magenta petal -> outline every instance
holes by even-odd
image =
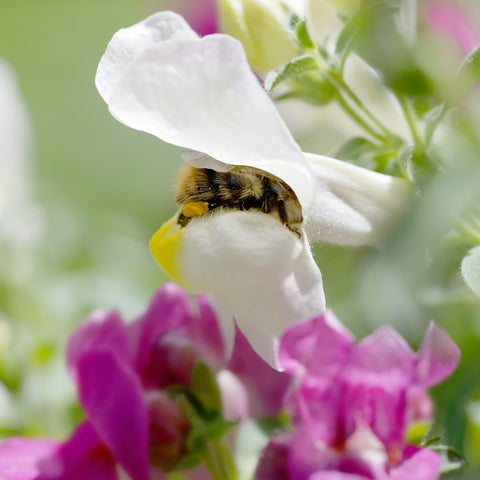
[[[417,378],[420,384],[427,387],[437,383],[452,373],[457,366],[460,359],[461,352],[446,331],[436,326],[434,322],[430,322],[424,340],[418,353],[417,374]]]
[[[290,480],[309,480],[314,472],[328,470],[337,470],[339,459],[341,458],[337,451],[329,448],[324,444],[312,438],[305,429],[299,428],[294,433],[291,441],[287,464]]]
[[[148,449],[148,416],[139,383],[133,371],[121,364],[119,358],[110,350],[98,351],[84,354],[78,363],[78,384],[80,400],[91,422],[118,462],[130,476],[134,480],[149,480]]]
[[[347,359],[353,344],[353,336],[339,321],[332,312],[327,310],[324,314],[310,321],[298,323],[288,329],[283,336],[280,345],[278,357],[281,368],[290,373],[297,373],[305,367],[310,375],[319,379],[323,377],[332,378]]]
[[[116,463],[107,447],[102,441],[91,424],[87,421],[80,425],[68,440],[59,446],[54,456],[48,457],[38,463],[40,475],[34,480],[83,480],[87,478],[90,480],[118,480],[116,469]]]
[[[137,336],[135,350],[137,355],[136,364],[140,372],[144,372],[148,367],[150,360],[152,349],[160,336],[168,331],[184,329],[191,323],[190,306],[190,300],[189,295],[172,283],[167,283],[155,293],[145,314],[136,321],[130,327],[131,333]]]
[[[215,0],[198,0],[194,2],[187,2],[187,6],[183,15],[188,22],[195,31],[202,36],[209,35],[209,34],[218,33],[218,14]]]
[[[74,374],[79,360],[84,354],[99,348],[103,349],[108,348],[115,352],[123,361],[130,362],[130,355],[127,338],[127,331],[125,326],[119,313],[115,311],[111,312],[96,311],[76,330],[70,338],[67,348],[67,364]]]
[[[440,456],[436,453],[430,450],[407,445],[405,452],[405,459],[399,466],[391,470],[389,477],[389,480],[402,480],[406,479],[423,480],[437,480],[440,478],[441,460]]]
[[[480,35],[474,28],[471,22],[459,7],[450,4],[446,2],[434,1],[429,4],[427,12],[427,19],[432,26],[441,32],[447,35],[456,42],[464,55],[469,54],[474,48],[480,44]]]
[[[164,361],[155,356],[155,350],[160,344],[163,336],[169,335],[171,339],[184,339],[182,343],[186,344],[190,343],[193,348],[202,358],[213,366],[218,366],[224,364],[224,354],[223,341],[216,316],[205,296],[199,296],[197,306],[188,294],[172,283],[168,283],[156,292],[146,313],[129,327],[130,336],[134,338],[136,357],[135,365],[144,385],[162,387],[162,378],[168,375],[168,371],[161,372],[162,366],[157,363]]]
[[[287,467],[287,459],[290,446],[291,438],[290,434],[282,434],[282,435],[272,438],[262,452],[254,476],[255,480],[290,480],[290,478]]]
[[[358,426],[368,426],[381,441],[385,443],[388,449],[398,449],[402,445],[404,432],[407,420],[407,391],[414,378],[415,359],[409,346],[399,334],[388,325],[377,330],[359,342],[353,349],[349,364],[342,373],[341,387],[342,413],[344,432],[348,435],[352,434]]]
[[[322,472],[318,472],[310,476],[308,480],[367,480],[366,476],[348,473],[339,472],[331,471],[324,471]]]
[[[39,473],[38,465],[39,461],[46,457],[50,457],[54,456],[58,446],[58,442],[47,440],[12,438],[0,444],[0,478],[3,480],[33,480],[37,478]]]
[[[194,335],[201,343],[205,350],[206,357],[211,357],[212,361],[219,363],[224,363],[225,353],[223,337],[219,327],[219,323],[216,315],[209,303],[207,295],[199,295],[197,298],[199,313],[199,318],[193,322]]]
[[[248,391],[253,394],[250,399],[250,406],[253,416],[270,415],[277,415],[283,405],[283,400],[291,380],[290,376],[285,373],[279,372],[275,370],[260,357],[253,349],[241,331],[236,327],[236,331],[233,352],[227,367],[247,386]]]
[[[392,380],[392,374],[401,375],[400,383],[406,383],[412,378],[414,365],[414,354],[404,339],[390,326],[384,326],[379,328],[371,334],[359,341],[353,350],[350,362],[356,370],[365,374],[371,374],[384,376],[388,379]]]

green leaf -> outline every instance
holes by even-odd
[[[288,26],[293,29],[295,29],[296,25],[300,22],[300,18],[297,13],[292,13],[289,18],[288,21]]]
[[[449,97],[449,104],[456,104],[476,83],[480,82],[480,46],[476,47],[465,59],[454,78],[450,96]]]
[[[433,81],[426,73],[416,66],[414,65],[401,68],[396,71],[392,71],[387,79],[387,84],[395,91],[408,96],[425,95],[431,94],[435,91],[435,86]]]
[[[429,448],[436,452],[441,456],[442,462],[441,473],[443,474],[452,472],[457,471],[461,469],[467,464],[466,460],[460,452],[451,447],[444,445],[436,445]]]
[[[365,23],[364,12],[360,12],[346,21],[338,37],[335,49],[335,57],[337,58],[338,66],[342,68],[348,55],[353,48],[356,39]]]
[[[342,159],[351,160],[355,160],[367,153],[371,153],[373,152],[378,153],[378,146],[372,142],[364,138],[360,137],[354,137],[342,145],[336,153],[335,157]]]
[[[319,66],[315,58],[309,55],[298,57],[285,64],[278,69],[269,73],[266,78],[264,86],[267,91],[271,91],[282,82],[288,79],[300,76],[306,72],[319,69]]]
[[[302,47],[306,49],[312,49],[316,46],[309,33],[307,26],[307,21],[303,20],[297,24],[296,31],[296,35],[299,42]]]
[[[335,91],[335,87],[320,74],[316,72],[308,72],[291,81],[292,90],[277,97],[277,100],[280,100],[290,98],[297,98],[312,104],[320,105],[324,105],[328,103],[333,99]]]

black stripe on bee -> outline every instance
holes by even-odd
[[[218,172],[212,169],[198,169],[186,164],[180,172],[176,185],[176,203],[183,205],[192,202],[202,202],[208,205],[209,212],[219,208],[245,210],[255,209],[267,214],[276,214],[283,225],[300,237],[300,231],[294,226],[302,223],[303,219],[301,206],[294,192],[284,181],[273,175],[252,167],[235,167],[227,172]],[[192,217],[180,214],[177,223],[182,227],[186,226]]]

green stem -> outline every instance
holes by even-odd
[[[426,149],[429,145],[432,139],[434,133],[436,129],[443,117],[447,111],[447,105],[445,102],[442,106],[441,112],[435,120],[429,127],[426,131],[425,138],[425,147]]]
[[[475,244],[480,244],[480,230],[476,228],[476,222],[474,222],[474,225],[461,219],[457,219],[457,228],[462,235],[467,238]]]
[[[204,452],[203,458],[206,466],[212,478],[212,480],[226,480],[226,479],[222,474],[222,473],[219,469],[213,456],[208,447],[207,447]]]
[[[410,103],[407,98],[403,95],[398,95],[397,97],[406,119],[414,141],[416,149],[416,153],[420,154],[424,152],[425,148],[424,144],[418,131],[416,123],[411,107]]]
[[[238,480],[238,475],[235,463],[232,456],[230,449],[222,442],[214,441],[213,444],[216,451],[218,460],[220,464],[221,470],[226,473],[225,479],[234,480]]]
[[[373,137],[379,140],[383,143],[387,141],[386,137],[376,131],[356,112],[352,108],[341,95],[340,90],[344,91],[364,114],[366,115],[376,124],[389,136],[394,136],[381,123],[363,104],[360,100],[334,71],[324,71],[320,68],[320,72],[326,80],[330,82],[335,89],[336,97],[339,104],[350,117]],[[324,65],[325,62],[316,49],[312,49],[310,52],[313,57],[317,60],[318,65]]]
[[[339,104],[349,116],[361,126],[365,130],[371,135],[375,138],[379,140],[384,144],[386,140],[384,136],[380,134],[376,131],[361,118],[351,107],[345,100],[342,96],[338,90],[335,93],[336,99]]]
[[[364,104],[360,99],[342,79],[337,79],[338,86],[343,89],[343,90],[361,111],[378,127],[382,130],[387,137],[395,137],[396,135],[391,132]]]

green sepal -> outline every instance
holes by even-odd
[[[217,418],[207,422],[199,422],[193,425],[186,442],[189,451],[194,452],[204,452],[209,442],[222,439],[229,431],[237,425],[235,422],[229,422],[219,418]]]
[[[203,408],[207,411],[213,411],[221,413],[222,411],[222,401],[220,391],[215,376],[209,366],[204,361],[198,361],[194,366],[191,377],[190,390],[199,400]]]
[[[297,77],[307,72],[319,69],[319,66],[315,58],[309,55],[305,55],[296,58],[283,65],[278,69],[273,71],[268,74],[265,80],[264,86],[267,91],[271,91],[283,81]]]
[[[296,24],[296,36],[299,42],[300,46],[306,49],[312,49],[315,47],[315,43],[313,41],[308,30],[307,24],[307,20],[303,20]]]
[[[478,46],[466,57],[455,76],[453,82],[453,84],[450,90],[451,94],[448,99],[449,104],[454,104],[460,100],[476,83],[480,82],[480,46]]]
[[[180,459],[175,465],[168,470],[170,472],[176,472],[180,471],[189,470],[199,465],[203,462],[203,454],[199,452],[194,452],[189,454],[188,454]],[[170,477],[173,479],[178,478],[175,476]],[[179,479],[184,477],[178,476]]]
[[[402,176],[402,172],[398,162],[397,148],[393,147],[387,148],[376,144],[369,140],[362,137],[354,137],[343,144],[335,153],[335,157],[377,172],[397,176]]]
[[[204,450],[209,441],[220,439],[234,427],[238,423],[225,420],[222,412],[220,396],[216,382],[215,389],[207,385],[212,381],[211,370],[202,362],[198,362],[195,368],[196,372],[195,382],[192,374],[192,387],[184,387],[182,392],[177,388],[176,397],[177,404],[190,425],[190,429],[186,443],[188,451],[192,454],[198,453],[203,455]],[[200,381],[204,381],[203,385],[193,384]],[[210,373],[210,375],[206,374],[205,366]]]

